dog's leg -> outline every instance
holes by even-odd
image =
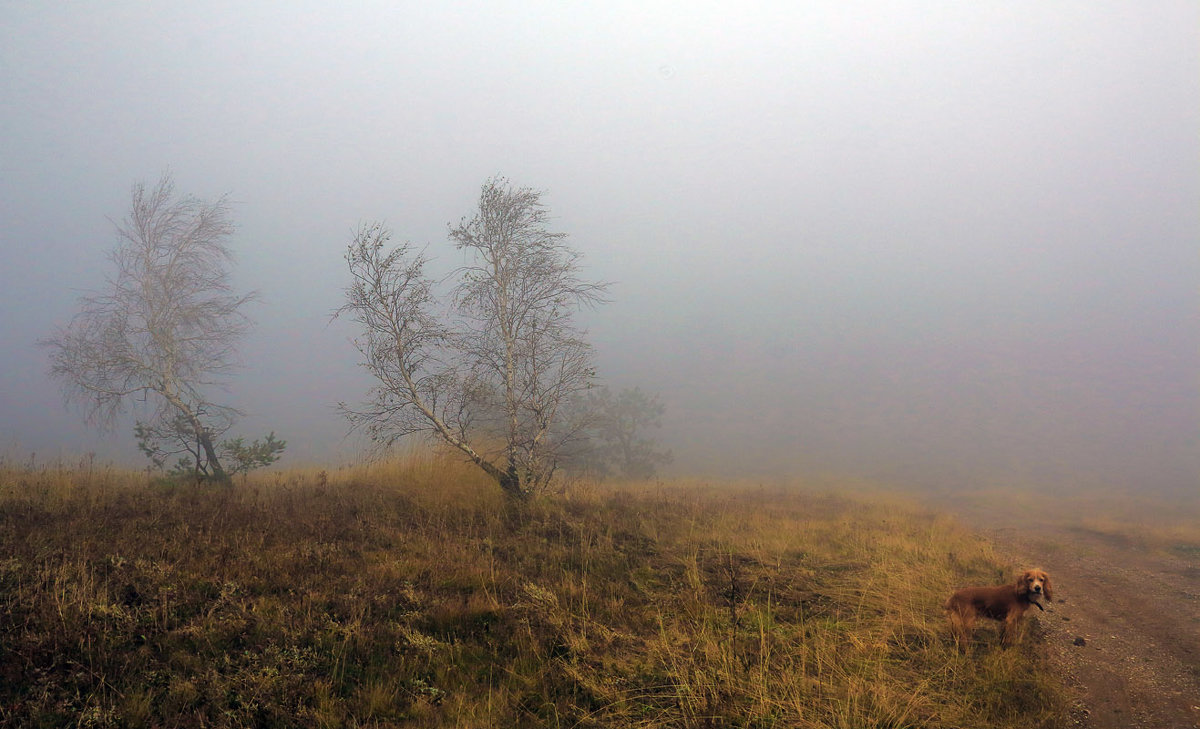
[[[962,610],[958,608],[954,608],[947,611],[947,616],[951,631],[958,648],[960,652],[965,652],[971,636],[973,627],[973,615],[964,615]]]
[[[1011,645],[1017,640],[1022,612],[1014,609],[1010,611],[1001,625],[1001,644],[1006,647]]]

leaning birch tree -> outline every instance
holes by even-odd
[[[129,216],[117,226],[118,244],[109,257],[115,269],[105,292],[80,297],[79,310],[69,324],[41,343],[50,350],[50,374],[62,384],[66,400],[81,407],[88,423],[110,428],[135,398],[152,403],[153,417],[141,427],[196,443],[197,471],[226,484],[230,480],[220,461],[216,441],[239,413],[235,408],[213,401],[211,393],[222,386],[233,368],[235,349],[251,324],[241,309],[257,295],[233,293],[228,265],[234,256],[226,241],[234,229],[226,199],[208,203],[189,196],[176,197],[171,176],[163,176],[154,188],[135,184]]]
[[[584,280],[580,272],[580,254],[569,246],[563,233],[551,232],[540,191],[513,186],[501,177],[484,183],[475,213],[449,229],[449,238],[468,260],[456,273],[454,286],[441,297],[426,271],[428,257],[408,244],[390,247],[391,232],[380,222],[363,226],[356,233],[345,255],[353,283],[346,290],[346,302],[335,315],[350,317],[363,328],[356,345],[376,382],[364,404],[340,407],[354,429],[362,429],[378,446],[387,447],[406,436],[423,433],[454,447],[496,481],[506,495],[519,500],[546,486],[557,471],[563,447],[580,434],[566,425],[565,408],[593,384],[592,349],[574,318],[579,309],[603,302],[606,284]]]

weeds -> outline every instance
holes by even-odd
[[[987,547],[944,518],[892,497],[819,494],[797,489],[681,483],[576,488],[511,513],[493,485],[452,461],[418,456],[371,468],[260,474],[231,489],[169,488],[114,470],[0,469],[0,726],[639,727],[1049,727],[1059,722],[1059,692],[1032,647],[958,654],[944,631],[940,603],[953,585],[1002,572]]]

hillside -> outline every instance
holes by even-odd
[[[418,457],[368,468],[267,474],[226,490],[171,486],[115,470],[8,467],[0,477],[0,726],[223,727],[262,726],[375,727],[1048,727],[1060,725],[1066,700],[1039,653],[1036,617],[1021,647],[1001,651],[987,628],[972,651],[959,655],[945,631],[940,603],[955,585],[995,581],[1010,571],[985,543],[944,516],[892,494],[818,492],[795,485],[684,483],[577,486],[515,510],[506,508],[496,489],[452,461]]]

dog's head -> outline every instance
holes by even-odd
[[[1024,571],[1017,581],[1017,589],[1020,594],[1026,594],[1033,598],[1044,596],[1047,601],[1052,600],[1051,583],[1048,574],[1040,568],[1035,568]]]

